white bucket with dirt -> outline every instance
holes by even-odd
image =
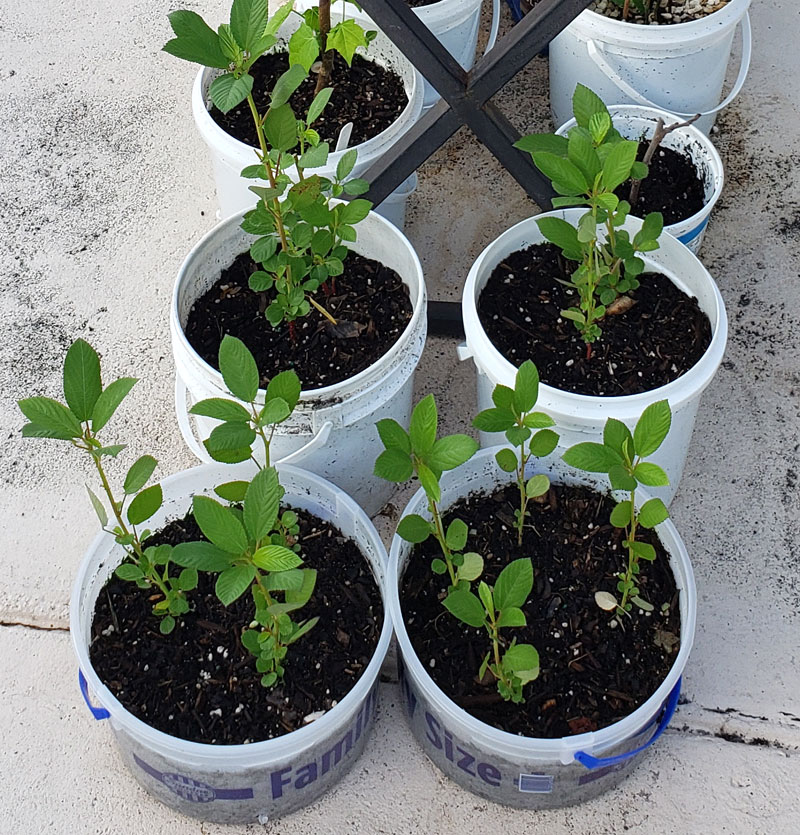
[[[182,814],[219,823],[255,823],[286,815],[315,801],[351,769],[363,750],[375,716],[379,674],[391,637],[391,623],[385,610],[380,638],[372,659],[350,692],[321,718],[286,735],[270,740],[238,745],[213,745],[183,740],[153,728],[132,715],[104,685],[91,665],[89,649],[96,598],[126,554],[111,534],[103,532],[96,537],[83,559],[73,588],[70,606],[70,632],[78,661],[80,686],[95,720],[108,719],[124,763],[147,792]],[[386,551],[373,525],[362,509],[340,489],[311,473],[286,465],[279,468],[286,504],[308,511],[329,522],[359,545],[384,599]],[[193,495],[211,495],[215,485],[237,479],[250,479],[253,474],[253,466],[216,464],[197,467],[162,480],[164,505],[148,523],[155,530],[171,519],[182,517],[190,508]],[[303,640],[314,641],[313,629]]]
[[[342,382],[320,388],[304,390],[292,416],[278,426],[271,444],[272,463],[284,461],[312,470],[346,491],[372,516],[390,497],[394,486],[373,476],[374,461],[383,449],[375,424],[378,419],[393,418],[405,425],[410,419],[414,372],[422,353],[427,332],[426,292],[419,259],[406,237],[385,219],[372,212],[357,226],[358,240],[348,246],[357,253],[395,269],[407,287],[413,316],[396,343],[372,365]],[[255,237],[242,231],[240,213],[217,225],[193,247],[180,269],[174,288],[170,317],[171,339],[176,368],[176,411],[181,433],[193,453],[203,462],[212,461],[201,442],[207,438],[218,422],[208,417],[190,415],[188,409],[199,400],[214,397],[230,398],[220,372],[204,361],[190,345],[183,331],[193,304],[219,279],[221,272],[250,247]],[[264,403],[264,390],[258,391],[257,402]],[[256,454],[263,457],[263,451],[256,447]],[[272,327],[264,318],[264,328]]]
[[[550,100],[554,125],[561,125],[572,117],[572,95],[578,83],[588,86],[606,102],[637,104],[663,110],[682,117],[704,114],[695,126],[707,135],[719,111],[728,106],[740,92],[746,79],[751,59],[752,37],[748,11],[751,0],[730,0],[725,6],[702,18],[677,24],[647,25],[620,21],[586,9],[549,44]],[[740,26],[742,34],[741,64],[737,78],[729,94],[720,102],[735,32]]]

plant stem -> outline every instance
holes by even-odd
[[[320,0],[319,8],[320,49],[322,56],[321,67],[317,79],[315,90],[315,96],[329,84],[333,66],[334,54],[333,50],[328,49],[327,42],[328,34],[331,28],[330,5],[330,0]]]
[[[523,531],[524,523],[527,507],[528,499],[525,487],[525,473],[527,461],[529,460],[529,454],[525,456],[524,449],[524,441],[523,443],[520,456],[520,463],[517,470],[517,480],[520,493],[520,515],[517,522],[518,536],[518,547],[522,548],[523,540]]]
[[[436,536],[442,550],[450,577],[452,586],[456,586],[456,578],[452,560],[452,555],[446,543],[445,534],[440,512],[437,504],[434,500],[429,500],[429,504],[436,528]]]
[[[307,295],[308,300],[315,309],[316,309],[326,318],[334,325],[337,325],[337,320],[327,311],[320,305],[309,295]]]
[[[630,515],[629,530],[627,538],[628,542],[628,565],[624,580],[624,588],[622,600],[620,606],[624,612],[635,567],[638,561],[633,548],[633,544],[635,540],[637,523],[634,504],[635,494],[635,490],[630,491]]]

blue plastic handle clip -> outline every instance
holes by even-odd
[[[507,0],[507,3],[511,11],[512,17],[515,23],[520,22],[524,16],[522,12],[520,4],[520,0]]]
[[[659,738],[666,728],[674,715],[679,699],[682,679],[679,678],[668,698],[663,714],[653,735],[648,741],[638,748],[619,755],[602,758],[596,757],[581,751],[575,753],[574,758],[588,769],[593,770],[623,762],[639,754],[651,745]]]
[[[102,707],[95,707],[90,700],[88,690],[88,684],[84,675],[80,669],[79,671],[79,686],[85,702],[93,716],[97,720],[103,720],[109,718],[110,714],[108,710]]]

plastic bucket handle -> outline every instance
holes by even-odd
[[[683,112],[664,107],[651,101],[641,94],[626,81],[621,76],[610,64],[601,45],[591,38],[587,42],[587,48],[589,56],[607,77],[624,93],[630,98],[639,104],[658,109],[665,109],[676,115],[689,118],[697,114],[692,112]],[[740,93],[749,72],[752,50],[752,35],[750,19],[748,10],[740,22],[742,29],[742,55],[739,73],[733,88],[728,96],[715,108],[702,112],[700,116],[710,116],[717,113],[729,105]]]
[[[102,720],[110,718],[110,714],[108,710],[102,707],[96,707],[91,703],[88,690],[88,684],[83,672],[79,668],[78,676],[79,686],[85,702],[93,716],[97,720]]]
[[[668,698],[662,717],[654,734],[648,741],[638,748],[623,754],[602,758],[595,757],[582,751],[576,752],[573,758],[590,770],[594,770],[623,762],[637,755],[649,747],[659,738],[666,728],[674,715],[679,699],[681,688],[682,677],[679,677]]]

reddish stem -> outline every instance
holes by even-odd
[[[294,320],[288,323],[289,336],[290,340],[294,345],[296,342],[296,330]]]

